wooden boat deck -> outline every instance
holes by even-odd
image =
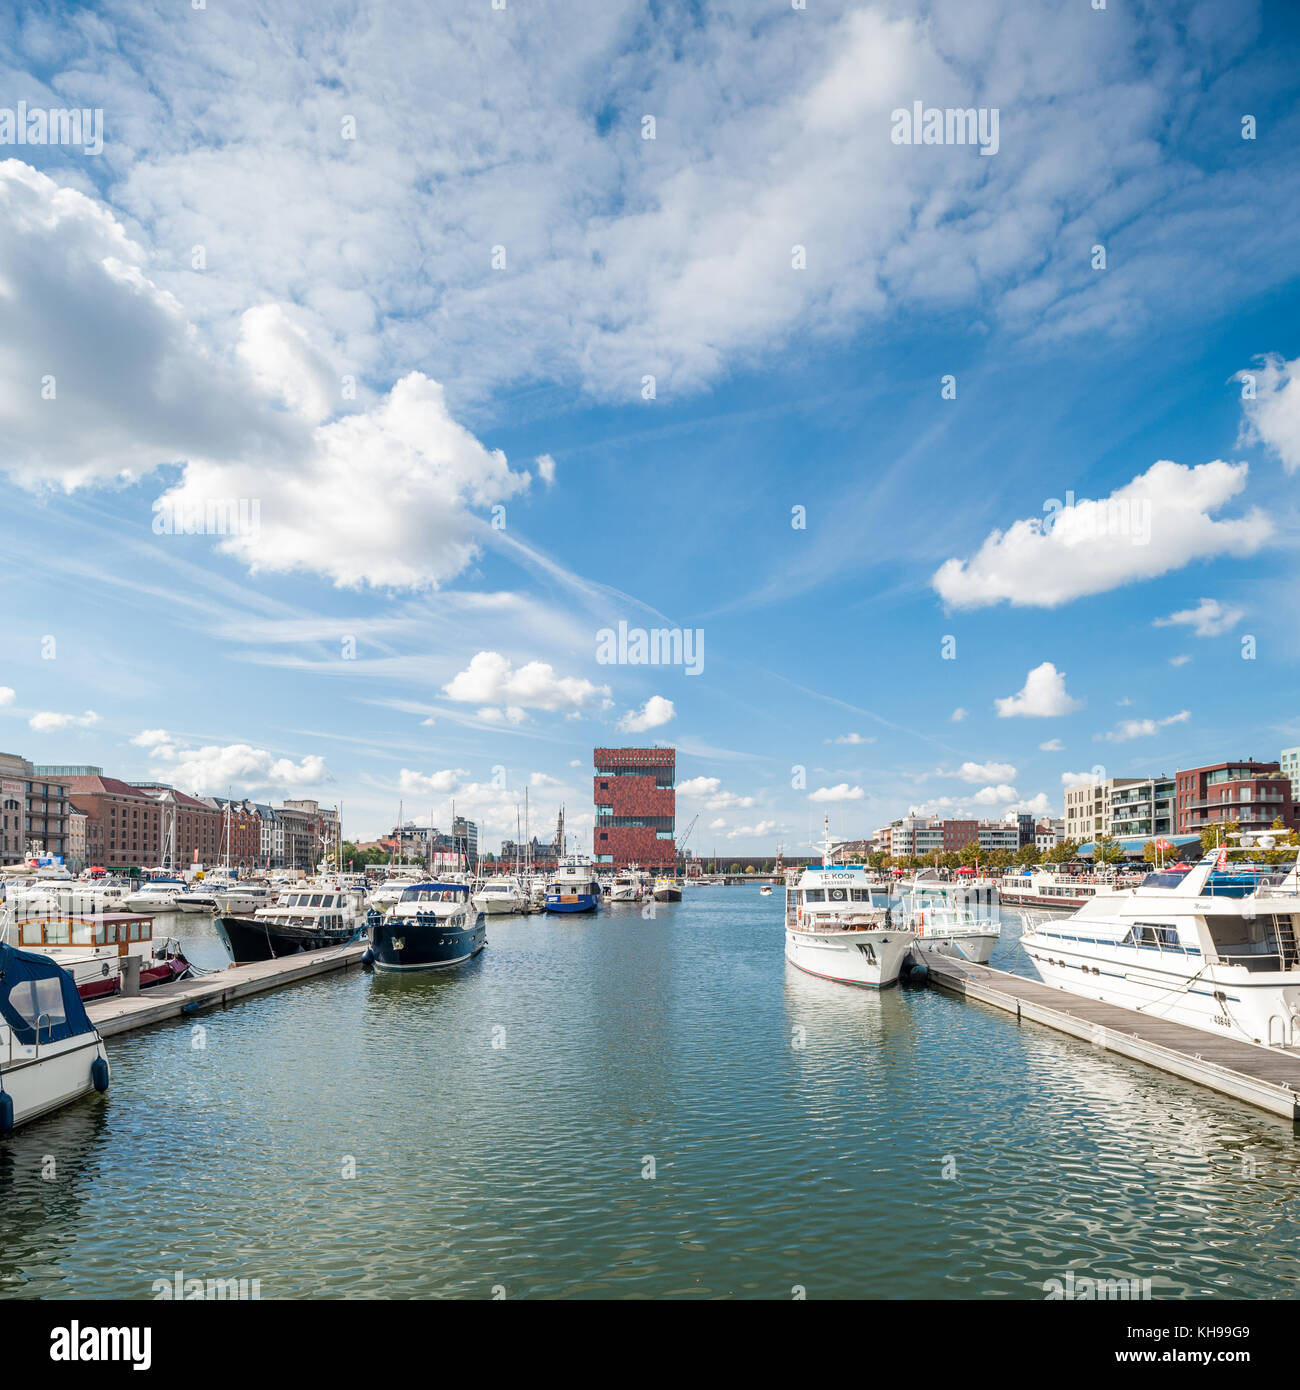
[[[1296,1121],[1300,1119],[1300,1052],[1249,1043],[1075,995],[1057,987],[933,951],[922,952],[932,984],[948,992],[1016,1014],[1017,1021],[1034,1021]]]
[[[117,995],[87,1004],[87,1014],[104,1038],[154,1025],[190,1012],[204,1010],[329,972],[358,966],[365,948],[363,943],[341,947],[333,946],[278,959],[233,967],[188,979],[151,987],[132,997]]]

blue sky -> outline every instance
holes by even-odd
[[[1298,744],[1294,472],[1300,465],[1300,118],[1292,93],[1300,29],[1289,5],[1208,3],[1180,6],[974,3],[646,6],[485,0],[475,7],[340,5],[291,17],[251,4],[42,6],[0,20],[0,106],[101,108],[103,153],[49,145],[0,146],[0,466],[5,468],[0,746],[41,762],[96,763],[124,777],[160,776],[194,791],[342,801],[348,833],[377,834],[398,810],[445,825],[452,800],[498,841],[528,785],[538,827],[565,801],[573,829],[589,829],[592,746],[655,740],[679,747],[679,824],[700,813],[692,847],[719,854],[801,848],[825,813],[837,833],[862,835],[913,807],[994,816],[1019,807],[1060,814],[1064,779],[1095,769],[1132,776]],[[1000,111],[999,150],[891,143],[891,111],[913,103]],[[600,663],[597,633],[616,624],[703,632],[703,670]],[[256,535],[156,534],[154,521],[219,498],[258,503]]]

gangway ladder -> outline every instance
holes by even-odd
[[[1284,912],[1274,918],[1283,967],[1285,969],[1291,969],[1300,966],[1300,951],[1297,947],[1292,915]]]

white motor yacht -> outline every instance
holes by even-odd
[[[528,894],[518,878],[512,875],[485,878],[471,897],[472,906],[485,915],[504,915],[524,913],[528,907]]]

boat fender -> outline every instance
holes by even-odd
[[[110,1079],[110,1071],[108,1062],[103,1056],[97,1056],[92,1063],[91,1070],[91,1079],[96,1091],[103,1093],[107,1091]]]
[[[373,950],[368,945],[363,952],[361,959],[361,964],[365,967],[372,966],[375,958]]]
[[[0,1135],[6,1134],[12,1131],[14,1127],[14,1107],[12,1097],[6,1092],[0,1089]]]

